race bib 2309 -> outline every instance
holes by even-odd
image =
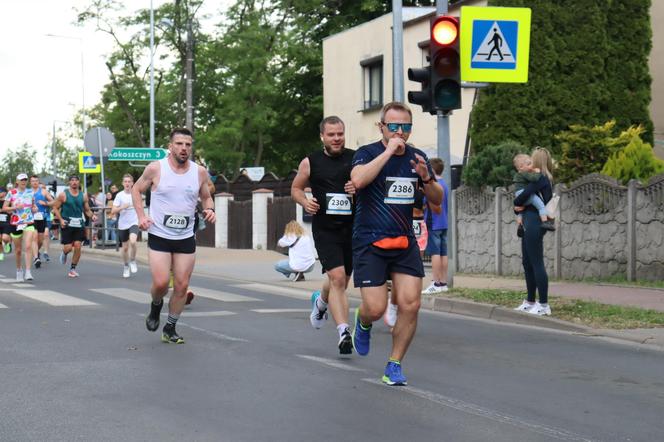
[[[352,199],[351,195],[347,194],[337,193],[326,193],[326,214],[331,215],[352,215]]]

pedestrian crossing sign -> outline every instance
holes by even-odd
[[[525,83],[528,79],[529,51],[531,16],[531,8],[484,7],[461,7],[460,49],[461,55],[461,81],[483,82]]]
[[[93,156],[90,152],[79,152],[79,173],[88,174],[93,174],[100,173],[101,169],[100,164],[98,164]]]

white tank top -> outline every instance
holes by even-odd
[[[159,160],[160,172],[160,178],[156,189],[151,192],[150,215],[153,223],[148,232],[161,238],[177,240],[190,238],[194,235],[193,228],[195,217],[195,210],[198,200],[200,187],[197,164],[189,160],[189,170],[183,174],[177,174],[172,170],[167,158]]]

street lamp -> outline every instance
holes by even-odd
[[[81,77],[82,99],[82,138],[86,137],[85,136],[86,130],[86,120],[85,97],[85,85],[84,62],[83,39],[79,37],[69,36],[49,33],[44,36],[55,38],[59,38],[73,40],[78,40],[80,44],[81,71]]]

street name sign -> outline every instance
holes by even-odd
[[[526,83],[528,79],[529,51],[530,47],[531,8],[487,7],[468,7],[461,7],[460,53],[461,73],[461,80],[469,82],[512,83]]]
[[[89,152],[79,152],[79,173],[86,174],[96,174],[101,172],[101,168],[99,162],[95,161],[95,157]]]
[[[154,161],[162,159],[167,156],[167,150],[159,148],[148,148],[126,147],[115,147],[108,156],[108,161]]]

